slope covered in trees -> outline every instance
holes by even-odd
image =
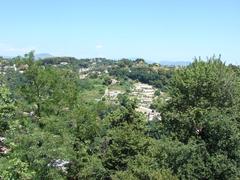
[[[163,179],[240,179],[240,156],[239,93],[239,67],[225,65],[219,58],[213,58],[206,61],[199,59],[186,67],[168,69],[157,65],[149,65],[141,60],[131,61],[127,60],[115,61],[104,60],[84,61],[79,62],[75,59],[71,60],[47,59],[43,61],[34,61],[33,54],[31,53],[23,57],[12,60],[11,64],[16,64],[16,70],[9,70],[1,74],[0,101],[0,149],[0,179],[140,179],[144,180]],[[153,85],[166,91],[169,97],[166,101],[156,100],[156,108],[161,114],[161,121],[155,121],[147,122],[142,114],[136,111],[136,102],[129,98],[128,92],[118,97],[117,102],[110,102],[103,98],[104,91],[112,82],[113,77],[120,80],[124,84],[129,78]],[[90,75],[85,79],[80,79],[77,68],[90,68],[90,74],[94,71],[94,75]],[[109,75],[102,71],[109,70]],[[70,64],[60,64],[65,61]]]

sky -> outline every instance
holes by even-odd
[[[35,50],[36,53],[49,53],[55,56],[73,56],[78,58],[93,57],[103,57],[116,59],[125,58],[143,58],[150,61],[159,62],[167,60],[172,61],[190,61],[195,57],[201,56],[203,58],[221,54],[224,61],[240,65],[240,0],[37,0],[0,0],[0,55],[7,56],[12,56],[21,55],[31,50]]]

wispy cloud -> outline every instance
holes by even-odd
[[[96,44],[96,49],[102,49],[103,47],[103,45],[99,44],[97,46]]]
[[[37,49],[34,47],[18,47],[10,45],[11,44],[0,43],[0,52],[3,53],[17,54],[20,53],[20,54],[29,52],[29,51]]]

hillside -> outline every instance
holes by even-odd
[[[116,61],[103,58],[85,59],[79,59],[71,57],[50,57],[35,61],[32,52],[23,57],[0,60],[1,76],[0,99],[0,178],[5,179],[66,179],[226,179],[238,179],[240,142],[239,128],[240,70],[238,66],[226,65],[220,59],[214,57],[206,61],[199,59],[187,66],[167,66],[155,63],[150,64],[141,59],[132,60],[124,59]]]

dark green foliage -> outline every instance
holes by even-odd
[[[115,111],[114,113],[107,117],[107,122],[109,122],[109,128],[104,138],[107,145],[103,149],[103,161],[104,165],[109,171],[111,173],[114,171],[122,171],[127,170],[129,161],[134,159],[137,155],[145,152],[148,147],[149,143],[149,138],[144,136],[145,128],[145,124],[144,120],[134,109],[135,104],[127,99],[127,97],[122,97],[121,103],[122,105],[119,110]]]
[[[218,59],[211,59],[206,62],[195,60],[192,64],[185,68],[178,71],[170,82],[169,88],[169,92],[171,97],[171,103],[169,103],[169,107],[182,111],[184,111],[188,108],[195,107],[206,108],[211,107],[222,108],[226,108],[230,107],[234,105],[238,99],[239,94],[238,89],[238,78],[236,78],[236,75],[232,69],[228,67]]]
[[[237,112],[239,101],[239,77],[228,67],[218,59],[213,58],[205,62],[197,60],[187,67],[179,70],[169,84],[169,92],[171,99],[161,108],[162,116],[162,124],[158,132],[151,127],[150,132],[155,136],[161,133],[168,137],[172,138],[174,142],[166,151],[169,157],[177,159],[171,159],[172,164],[167,163],[167,167],[173,170],[173,174],[178,174],[181,178],[192,179],[239,179],[239,155],[240,146],[239,142],[240,138],[239,133],[240,129]],[[179,158],[187,158],[185,159],[179,159],[181,163],[177,163]],[[165,143],[171,143],[171,140]],[[175,148],[174,144],[178,144]]]
[[[107,77],[104,78],[103,84],[108,86],[108,84],[109,86],[112,82],[111,78],[107,76]]]
[[[29,67],[23,75],[25,79],[24,83],[20,84],[20,94],[21,98],[25,100],[29,104],[35,107],[35,114],[39,117],[44,113],[48,114],[53,113],[57,114],[61,113],[60,111],[64,108],[70,108],[73,106],[76,99],[77,86],[76,85],[76,75],[68,70],[61,70],[49,67],[45,68],[36,64],[34,64],[29,66]]]
[[[15,109],[14,101],[11,96],[11,94],[8,88],[3,85],[1,85],[0,88],[0,136],[4,135],[5,131],[9,128],[9,121],[11,121],[13,117]]]
[[[163,90],[166,85],[167,85],[169,80],[172,76],[174,70],[169,68],[170,69],[166,69],[161,67],[151,67],[150,65],[148,66],[144,61],[140,60],[135,62],[129,61],[132,63],[127,63],[124,61],[120,61],[119,66],[120,67],[117,67],[109,69],[110,76],[111,75],[112,75],[123,78],[129,78],[131,79],[141,81],[139,82],[150,84],[155,86]],[[138,62],[142,62],[144,63],[140,63],[140,67]]]

